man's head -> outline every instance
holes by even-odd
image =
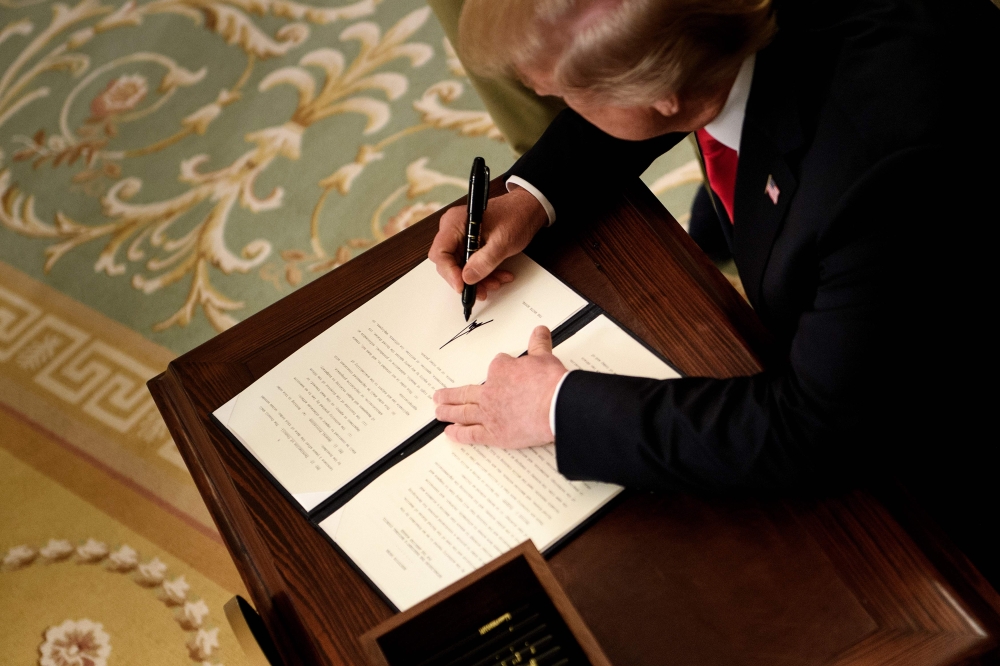
[[[606,132],[624,139],[644,139],[671,131],[690,131],[703,126],[719,113],[743,60],[767,44],[776,30],[770,0],[466,0],[459,25],[459,51],[470,70],[485,76],[515,76],[542,95],[561,96],[569,106]]]

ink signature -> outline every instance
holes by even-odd
[[[475,319],[465,327],[457,334],[438,349],[442,349],[459,338],[469,334],[473,331],[492,322],[492,319],[484,322],[479,322]]]

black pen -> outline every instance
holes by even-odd
[[[463,268],[475,252],[479,249],[481,224],[487,206],[490,178],[490,172],[483,158],[477,156],[473,162],[469,180],[468,209],[464,258],[461,265]],[[466,322],[469,320],[476,297],[477,289],[476,285],[465,284],[462,293],[462,303]]]

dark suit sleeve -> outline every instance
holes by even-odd
[[[519,176],[540,190],[549,200],[559,217],[574,217],[586,208],[592,209],[596,199],[603,191],[610,195],[618,190],[617,183],[638,178],[652,161],[682,140],[687,134],[673,133],[642,141],[627,141],[610,136],[594,126],[569,108],[557,115],[535,145],[512,166],[507,175]]]
[[[893,425],[915,389],[927,395],[926,383],[906,369],[922,365],[927,352],[913,349],[930,334],[926,321],[913,320],[912,312],[926,312],[926,306],[914,308],[906,301],[914,285],[898,283],[902,272],[895,262],[904,256],[915,262],[914,242],[935,237],[934,221],[943,219],[933,200],[914,193],[957,191],[930,180],[943,172],[927,167],[934,162],[908,151],[874,166],[841,200],[838,213],[816,241],[817,281],[814,295],[805,304],[783,364],[759,375],[724,380],[692,378],[662,381],[575,371],[566,378],[556,404],[556,450],[559,470],[569,478],[608,481],[632,487],[716,492],[805,488],[848,478],[853,470],[875,466],[880,449]]]

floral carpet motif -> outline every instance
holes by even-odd
[[[481,154],[498,174],[515,159],[482,106],[430,9],[417,0],[70,0],[0,0],[0,559],[0,651],[3,663],[69,666],[128,664],[243,664],[243,656],[222,616],[222,604],[243,587],[144,385],[172,359],[464,194],[471,157]],[[643,178],[683,223],[701,173],[686,142],[653,164]]]
[[[177,352],[213,333],[327,270],[461,194],[469,153],[480,152],[504,169],[512,160],[497,130],[482,110],[427,7],[368,0],[330,8],[281,0],[157,0],[114,5],[84,0],[75,5],[7,1],[9,19],[0,36],[9,63],[0,79],[0,133],[8,156],[0,172],[0,222],[10,237],[0,258],[32,275],[57,281],[71,273],[78,277],[73,296],[111,315]]]

